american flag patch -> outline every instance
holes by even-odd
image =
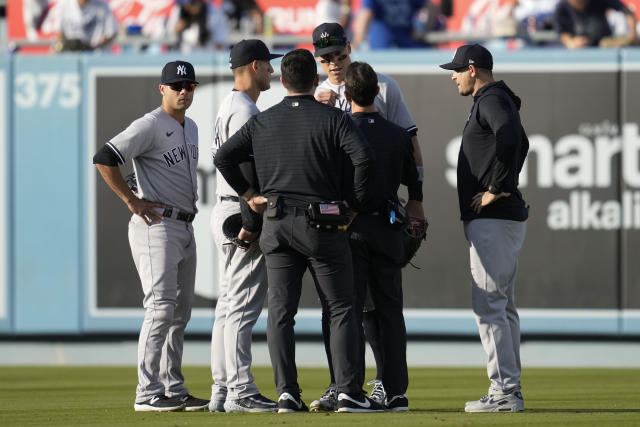
[[[319,205],[319,209],[321,214],[338,215],[340,214],[340,212],[338,204],[331,203],[329,204],[321,204]]]

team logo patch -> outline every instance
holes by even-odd
[[[323,32],[320,36],[320,38],[325,38],[329,37],[329,33],[325,31],[326,32]]]
[[[186,76],[187,74],[186,66],[184,65],[178,65],[177,68],[177,74],[179,75]]]

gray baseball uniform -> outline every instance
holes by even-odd
[[[262,309],[267,289],[267,280],[264,256],[255,242],[246,253],[228,243],[222,231],[222,225],[227,217],[240,212],[237,194],[225,180],[221,173],[216,174],[218,200],[211,215],[211,230],[219,253],[219,294],[216,307],[212,338],[211,363],[213,381],[211,402],[214,407],[217,402],[239,399],[259,393],[250,370],[252,358],[251,351],[252,329]],[[218,148],[253,116],[260,112],[250,97],[242,92],[233,90],[223,101],[216,119],[215,130],[215,138],[212,148],[214,157]]]
[[[409,132],[414,131],[417,127],[409,111],[397,82],[390,77],[381,73],[377,73],[380,91],[376,97],[374,102],[377,112],[384,118],[404,128]],[[317,88],[315,93],[331,90],[338,94],[339,98],[336,102],[335,106],[346,112],[351,112],[351,106],[345,96],[345,84],[335,85],[326,78]]]
[[[187,117],[183,126],[160,107],[134,121],[130,126],[107,143],[122,163],[131,158],[137,176],[138,194],[143,199],[164,204],[174,209],[160,222],[148,226],[140,216],[134,214],[129,223],[129,240],[135,265],[139,274],[144,294],[145,317],[140,334],[138,349],[138,383],[135,402],[143,402],[156,395],[181,396],[188,394],[181,370],[184,330],[190,318],[194,292],[196,265],[196,246],[191,223],[177,218],[196,213],[197,187],[196,168],[198,161],[198,133],[196,124]]]

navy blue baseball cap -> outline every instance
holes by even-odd
[[[441,68],[449,70],[453,70],[466,67],[469,65],[474,65],[475,67],[492,70],[493,66],[493,61],[491,53],[484,47],[478,44],[473,44],[471,45],[464,45],[458,48],[456,51],[452,62],[440,65]]]
[[[314,48],[314,56],[317,57],[333,52],[343,50],[346,46],[348,42],[344,29],[339,23],[323,23],[316,27],[313,32],[312,37]]]
[[[281,54],[276,54],[270,53],[268,48],[261,40],[255,39],[244,40],[244,39],[234,45],[231,50],[229,60],[230,68],[233,69],[250,63],[255,60],[265,60],[269,61],[276,58],[284,56]]]
[[[198,83],[195,79],[195,73],[193,65],[185,61],[174,61],[166,64],[162,70],[161,81],[162,86],[180,82],[188,82],[198,84]]]

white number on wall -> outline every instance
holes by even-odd
[[[27,109],[36,107],[47,108],[54,104],[66,109],[77,107],[79,105],[81,97],[81,92],[79,84],[79,74],[75,73],[65,73],[61,74],[53,73],[21,73],[17,75],[15,82],[15,102],[20,108]]]

